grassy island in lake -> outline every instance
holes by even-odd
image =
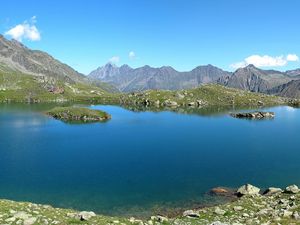
[[[98,110],[92,110],[87,108],[75,107],[55,107],[46,113],[54,118],[67,122],[97,122],[106,121],[110,119],[111,117],[108,113]]]

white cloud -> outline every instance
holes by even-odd
[[[258,55],[253,55],[248,57],[242,61],[230,65],[230,67],[237,69],[238,68],[245,67],[251,64],[255,65],[257,67],[280,67],[285,66],[289,63],[287,62],[292,62],[299,61],[299,59],[297,55],[293,54],[289,54],[286,56],[276,56],[274,57],[267,55],[262,56]]]
[[[39,41],[41,38],[40,32],[39,31],[35,25],[36,21],[36,16],[33,16],[28,23],[28,21],[25,21],[21,24],[19,24],[12,28],[6,32],[5,31],[5,35],[9,36],[21,42],[22,42],[23,39],[26,39],[32,41]]]
[[[299,61],[299,57],[295,54],[288,54],[287,57],[287,61],[289,61],[294,62]]]
[[[129,59],[134,60],[136,56],[135,52],[132,51],[128,53],[130,54],[128,55]]]
[[[113,63],[118,63],[120,61],[120,57],[118,56],[114,56],[108,60],[110,61],[108,62]]]

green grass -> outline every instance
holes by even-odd
[[[64,89],[64,93],[61,94],[49,92],[45,87],[45,83],[42,83],[40,77],[14,72],[0,72],[0,102],[27,102],[31,103],[48,102],[64,102],[68,101],[75,102],[86,102],[101,101],[110,103],[116,101],[117,97],[116,95],[98,87],[83,83],[68,84],[58,80],[53,81],[55,86]]]
[[[204,85],[194,89],[178,91],[147,91],[133,95],[132,94],[128,94],[121,96],[124,100],[125,104],[144,104],[145,100],[149,100],[149,106],[153,105],[162,106],[164,102],[168,100],[176,102],[181,107],[193,106],[197,106],[197,101],[201,102],[201,107],[214,106],[259,106],[263,105],[267,106],[274,105],[285,104],[285,99],[279,97],[255,93],[229,88],[223,86],[212,84]],[[156,103],[159,102],[159,105]]]
[[[57,119],[62,120],[68,122],[94,122],[105,121],[110,120],[111,116],[105,112],[98,110],[92,110],[87,108],[75,107],[56,107],[46,112],[49,115]]]

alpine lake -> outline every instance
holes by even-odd
[[[125,215],[146,216],[158,212],[175,212],[183,209],[220,203],[228,199],[208,195],[210,189],[218,186],[236,188],[246,183],[250,183],[261,188],[270,186],[283,187],[292,184],[300,185],[300,152],[299,143],[300,123],[300,109],[284,106],[260,109],[258,110],[275,112],[275,118],[271,120],[245,120],[233,118],[228,114],[235,109],[217,109],[174,112],[170,111],[151,112],[106,105],[86,106],[92,109],[103,110],[111,115],[113,119],[101,123],[75,124],[65,123],[47,116],[44,112],[54,106],[49,104],[1,104],[0,112],[0,198],[21,201],[26,201],[52,205],[56,207],[89,210],[106,215]]]

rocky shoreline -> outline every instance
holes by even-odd
[[[84,211],[80,212],[69,209],[64,209],[54,208],[48,205],[43,205],[5,200],[0,200],[0,224],[42,225],[57,224],[79,224],[132,225],[156,225],[163,224],[186,225],[202,224],[205,225],[224,225],[261,224],[265,225],[278,224],[300,224],[300,189],[295,185],[288,186],[283,190],[279,188],[271,187],[263,191],[261,189],[250,184],[245,184],[232,193],[225,188],[216,188],[212,189],[212,193],[217,194],[234,194],[238,198],[234,201],[226,204],[198,209],[184,211],[182,215],[171,218],[161,215],[152,216],[145,220],[137,219],[133,217],[129,218],[109,217],[110,216],[97,215],[93,212]]]

